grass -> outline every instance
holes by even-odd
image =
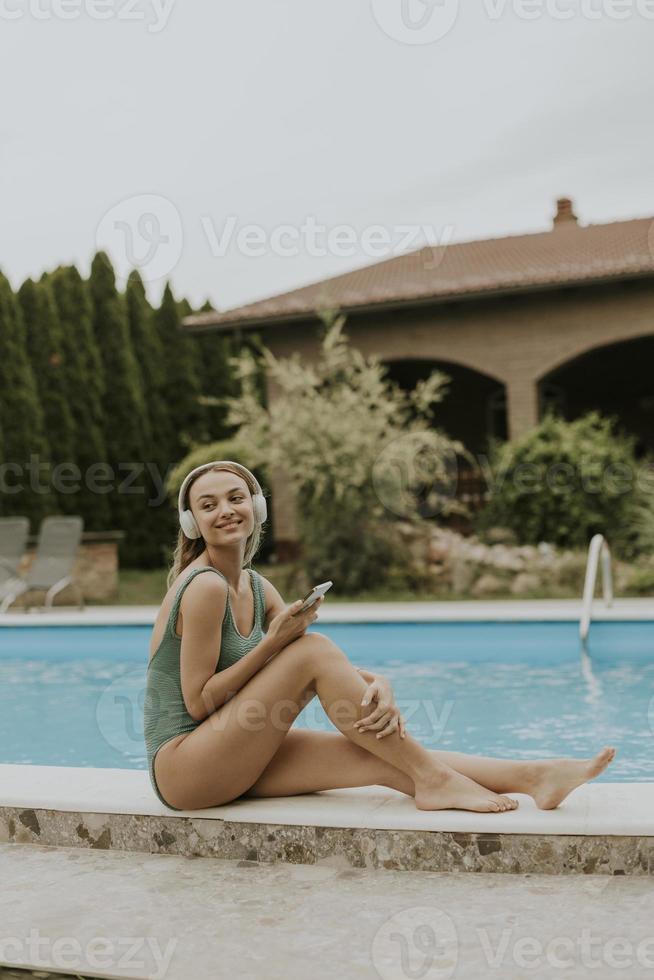
[[[167,568],[148,570],[124,569],[120,571],[117,597],[109,605],[159,605],[166,591]],[[423,602],[446,601],[479,601],[467,593],[462,594],[430,592],[373,590],[355,595],[339,595],[334,586],[325,598],[328,603],[330,598],[339,602]],[[563,587],[543,589],[518,596],[513,595],[509,590],[492,596],[483,597],[483,601],[526,599],[557,599],[562,598],[581,599],[582,581],[577,589]],[[291,603],[302,596],[290,594],[286,584],[288,566],[256,564],[257,570],[274,584],[286,602]],[[601,595],[598,581],[597,596]],[[622,595],[631,594],[623,591]]]
[[[119,573],[118,595],[108,604],[125,605],[159,605],[167,591],[166,584],[167,568],[149,570],[121,569]]]

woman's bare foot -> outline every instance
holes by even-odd
[[[615,757],[616,749],[606,745],[593,759],[567,759],[543,760],[535,763],[533,772],[530,778],[527,791],[533,798],[540,809],[554,809],[577,787],[601,774]]]
[[[519,806],[518,801],[509,797],[494,793],[468,777],[444,765],[438,767],[423,781],[415,780],[415,807],[422,810],[459,809],[480,812],[502,812],[515,809]]]

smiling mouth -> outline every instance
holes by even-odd
[[[239,522],[231,522],[228,524],[220,526],[220,529],[222,529],[226,530],[234,528],[241,525],[241,521],[237,521]]]

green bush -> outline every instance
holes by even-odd
[[[633,567],[626,583],[626,591],[631,595],[636,595],[646,597],[650,597],[654,595],[654,564],[647,566],[637,566]]]
[[[184,479],[191,470],[214,460],[230,459],[247,466],[252,471],[252,467],[242,461],[248,457],[247,449],[236,439],[228,439],[194,447],[170,472],[166,484],[166,489],[176,508],[179,490]],[[258,478],[257,472],[253,471]]]
[[[637,559],[641,557],[648,559],[654,558],[654,460],[649,459],[639,468],[639,492],[634,497],[630,511],[626,520],[620,536],[620,544],[622,552],[630,559]]]
[[[365,513],[365,498],[361,506],[335,509],[326,507],[323,500],[307,500],[298,511],[302,557],[296,568],[307,576],[298,578],[302,589],[327,580],[334,580],[334,597],[345,596],[383,589],[393,591],[405,589],[414,590],[428,587],[429,579],[412,560],[394,522],[373,520]]]
[[[489,502],[477,517],[476,526],[480,534],[495,524],[513,529],[522,544],[535,544],[542,541],[569,548],[586,548],[592,535],[601,532],[618,555],[631,556],[637,547],[633,528],[635,508],[642,507],[645,497],[639,482],[644,468],[635,459],[635,438],[617,430],[617,420],[593,411],[571,423],[549,412],[540,424],[519,439],[503,443],[493,442],[490,454]]]

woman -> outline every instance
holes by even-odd
[[[145,736],[151,782],[160,801],[175,811],[219,806],[240,797],[276,797],[344,787],[382,784],[414,797],[416,808],[428,810],[453,808],[485,812],[509,811],[519,804],[505,792],[529,793],[541,809],[555,808],[574,788],[599,775],[613,758],[616,750],[606,747],[591,760],[511,761],[426,749],[406,732],[388,680],[353,666],[344,652],[324,634],[305,631],[317,618],[321,600],[300,614],[301,599],[287,607],[275,586],[248,565],[259,546],[262,523],[267,519],[266,502],[254,474],[236,462],[223,460],[194,469],[185,479],[179,493],[180,532],[168,589],[154,624],[147,674]],[[334,733],[292,729],[293,722],[315,694],[338,731]]]

